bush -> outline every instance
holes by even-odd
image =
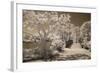
[[[33,53],[35,53],[33,54],[37,56],[37,59],[44,60],[45,61],[52,60],[53,56],[54,58],[54,52],[53,54],[54,49],[52,48],[50,48],[51,42],[52,41],[47,40],[43,40],[39,42],[36,49],[35,48]]]

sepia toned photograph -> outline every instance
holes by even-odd
[[[91,13],[73,12],[52,11],[34,10],[29,10],[23,9],[22,12],[22,40],[22,59],[24,63],[31,62],[45,62],[60,61],[64,61],[81,60],[91,60]]]

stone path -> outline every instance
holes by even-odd
[[[81,47],[80,43],[73,43],[71,47],[71,49],[75,48],[73,49],[81,48]]]

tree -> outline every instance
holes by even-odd
[[[79,40],[80,30],[79,26],[75,26],[73,30],[73,42],[75,43],[79,43]]]
[[[91,22],[89,21],[85,21],[87,22],[84,22],[80,29],[80,41],[83,48],[90,49],[91,48],[90,44],[91,45],[90,43],[91,41]]]
[[[70,21],[70,15],[65,13],[60,13],[53,11],[55,12],[45,11],[36,11],[24,10],[23,13],[24,13],[23,16],[23,30],[24,36],[23,36],[25,39],[26,35],[29,35],[30,39],[28,40],[32,41],[34,37],[34,36],[38,36],[39,37],[39,41],[37,46],[38,46],[37,50],[38,50],[37,54],[42,58],[45,60],[47,60],[47,58],[48,58],[53,54],[53,50],[59,47],[64,48],[63,46],[65,42],[70,36],[70,32],[69,32],[71,28],[69,27],[71,26]],[[60,38],[56,38],[57,35]],[[55,45],[51,45],[53,44],[55,43]],[[56,45],[61,45],[59,46]],[[51,47],[52,46],[54,47]]]

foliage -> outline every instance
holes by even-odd
[[[83,48],[88,49],[90,50],[91,48],[91,22],[89,21],[85,22],[84,22],[80,29],[80,42]]]

